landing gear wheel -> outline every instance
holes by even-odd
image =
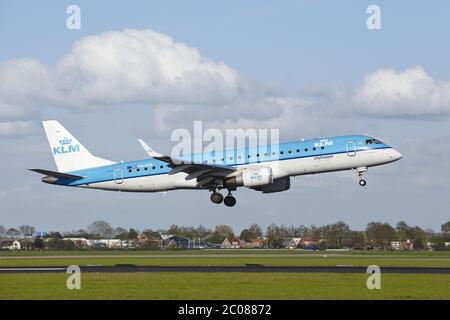
[[[224,198],[222,194],[218,192],[213,192],[210,197],[210,198],[213,203],[218,204],[222,203],[222,202]]]
[[[360,187],[361,186],[365,186],[366,184],[366,180],[363,179],[359,180]]]
[[[229,207],[233,207],[236,203],[236,198],[235,198],[231,195],[229,195],[224,198],[224,204]]]

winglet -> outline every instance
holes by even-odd
[[[164,157],[164,155],[157,152],[156,152],[147,145],[142,139],[138,139],[139,142],[145,151],[150,157],[155,158],[160,158]]]

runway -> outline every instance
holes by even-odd
[[[367,267],[358,267],[349,265],[327,266],[270,266],[256,265],[234,266],[147,266],[125,265],[106,266],[98,265],[80,266],[81,272],[92,273],[125,273],[148,272],[259,272],[276,272],[281,273],[285,272],[296,273],[367,273]],[[400,274],[450,274],[450,268],[430,267],[381,267],[381,273]],[[54,266],[56,267],[12,267],[0,268],[0,273],[6,274],[9,273],[65,273],[67,268]]]

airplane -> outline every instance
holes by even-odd
[[[56,120],[43,121],[43,125],[58,171],[39,169],[28,169],[44,175],[42,182],[55,185],[86,188],[125,192],[165,192],[171,190],[184,189],[207,190],[211,192],[210,200],[216,204],[222,203],[231,208],[237,203],[232,193],[239,187],[245,187],[264,193],[272,193],[290,190],[290,178],[296,176],[346,170],[356,170],[360,185],[365,186],[367,181],[362,178],[368,168],[394,162],[402,158],[401,153],[385,143],[366,135],[352,135],[294,141],[275,145],[268,145],[264,150],[259,147],[224,150],[222,152],[194,154],[178,158],[156,152],[139,138],[139,142],[149,157],[143,160],[123,162],[115,162],[94,156]],[[229,192],[225,197],[219,192],[224,188]]]

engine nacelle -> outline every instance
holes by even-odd
[[[242,182],[245,187],[255,187],[267,185],[272,183],[273,182],[273,178],[272,169],[267,167],[262,167],[264,168],[245,170],[242,174]]]
[[[273,183],[259,187],[258,189],[264,193],[271,193],[285,191],[290,189],[290,177],[286,177],[284,178],[274,179]]]

